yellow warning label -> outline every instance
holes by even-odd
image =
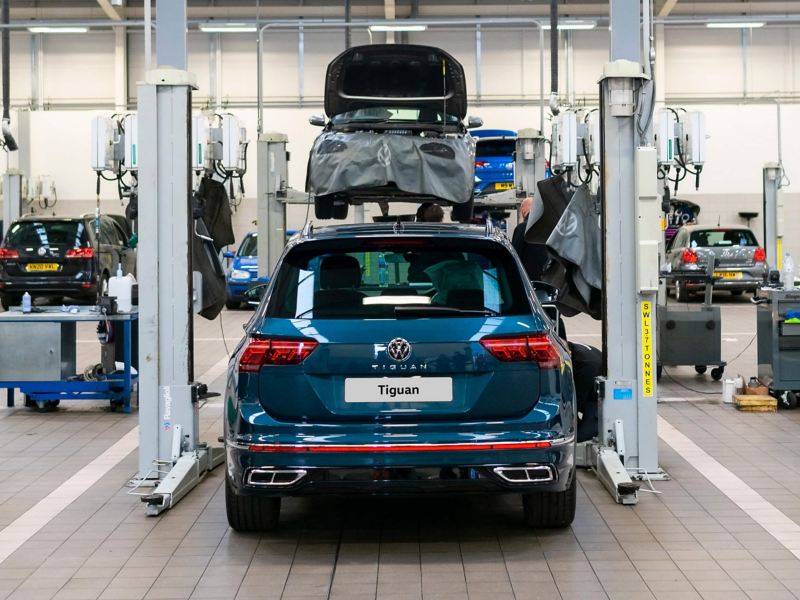
[[[641,303],[641,324],[642,346],[641,344],[642,359],[643,397],[651,397],[654,395],[654,386],[655,372],[653,347],[652,324],[652,302],[646,301]]]

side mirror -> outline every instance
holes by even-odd
[[[538,300],[539,300],[540,304],[545,305],[549,304],[552,305],[558,300],[558,289],[554,286],[545,282],[536,280],[532,280],[531,282]]]
[[[227,259],[232,259],[235,257],[235,253],[233,251],[227,250],[223,252],[223,257]]]
[[[310,116],[308,120],[311,125],[321,127],[325,127],[325,116],[321,114],[316,114]]]
[[[470,129],[477,128],[483,126],[483,121],[481,117],[469,115],[467,122],[467,128]]]
[[[266,291],[267,284],[262,284],[253,287],[247,290],[243,295],[249,305],[258,306]]]

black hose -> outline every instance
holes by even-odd
[[[558,0],[551,0],[550,5],[550,51],[551,73],[551,93],[557,96],[559,88],[558,81],[558,67],[559,45],[558,20]]]

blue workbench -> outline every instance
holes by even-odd
[[[40,311],[24,314],[18,309],[0,313],[0,388],[8,388],[8,406],[14,406],[14,389],[17,388],[33,402],[53,402],[63,400],[110,400],[113,405],[120,403],[124,412],[129,413],[131,396],[138,377],[132,373],[132,321],[138,320],[138,311],[124,314],[104,315],[90,307],[81,307],[78,313],[63,312],[60,307],[35,307]],[[121,326],[123,342],[123,369],[118,373],[110,373],[103,379],[94,381],[76,380],[76,342],[75,327],[77,322],[97,322],[109,321],[114,326]]]

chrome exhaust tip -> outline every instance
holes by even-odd
[[[493,472],[500,478],[509,483],[546,483],[556,481],[556,471],[552,465],[541,465],[533,464],[531,465],[509,467],[494,467]]]
[[[245,481],[246,485],[261,487],[287,487],[296,483],[307,475],[307,471],[303,469],[284,469],[262,468],[252,468],[246,472]]]

